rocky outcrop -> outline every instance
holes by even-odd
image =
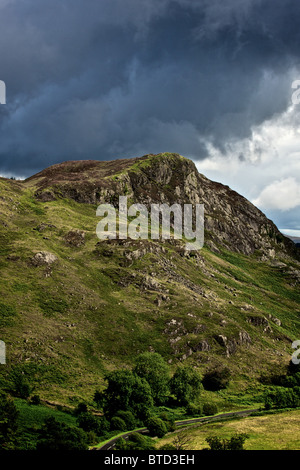
[[[31,260],[31,263],[35,266],[48,266],[58,261],[58,260],[57,256],[49,252],[42,251],[36,253]]]
[[[216,182],[211,181],[197,171],[195,164],[191,161],[177,154],[145,155],[141,158],[117,160],[109,162],[91,161],[67,162],[50,167],[25,181],[31,184],[36,183],[35,197],[47,201],[54,197],[71,198],[78,202],[91,204],[108,203],[118,206],[119,196],[127,196],[132,203],[140,203],[150,207],[150,203],[204,204],[205,216],[205,243],[213,251],[218,251],[221,246],[233,251],[248,255],[258,251],[263,261],[274,258],[278,252],[284,255],[288,254],[299,258],[299,250],[291,240],[283,236],[274,224],[258,209],[246,199],[228,187]]]

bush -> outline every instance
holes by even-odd
[[[34,405],[38,405],[41,404],[41,400],[39,396],[40,395],[33,395],[30,399],[30,404]]]
[[[88,450],[87,439],[86,433],[81,429],[58,422],[55,418],[51,417],[46,419],[42,428],[39,433],[39,437],[37,445],[37,450],[42,451],[59,451]]]
[[[223,450],[243,450],[244,443],[245,441],[248,437],[248,435],[244,433],[238,433],[229,439],[223,439],[217,436],[211,436],[207,438],[206,439],[210,447],[210,450],[216,451]]]
[[[174,418],[170,416],[167,412],[161,412],[158,417],[165,423],[166,427],[168,432],[172,432],[175,431],[176,427]]]
[[[89,412],[82,412],[77,418],[77,420],[78,426],[86,432],[90,432],[92,431],[96,433],[97,435],[101,435],[102,432],[101,419],[93,415]]]
[[[144,436],[140,433],[134,432],[128,436],[127,441],[123,438],[119,438],[116,443],[116,450],[155,450],[155,447],[152,441],[149,437]]]
[[[110,428],[112,430],[126,431],[126,424],[124,420],[118,416],[115,416],[111,419]]]
[[[160,438],[164,436],[167,432],[167,427],[164,421],[161,419],[157,417],[152,417],[146,421],[146,426],[149,431],[149,435],[153,437],[157,436],[158,437]]]
[[[125,411],[121,410],[116,413],[116,417],[118,417],[122,419],[125,422],[127,431],[128,430],[131,430],[135,428],[137,424],[134,415],[129,411]]]
[[[276,390],[271,392],[266,393],[264,397],[264,403],[265,409],[269,410],[269,409],[273,408],[277,409],[284,408],[294,408],[300,406],[300,395],[298,391],[299,387],[294,387],[293,389],[289,388],[283,388],[281,387]]]
[[[202,409],[201,405],[197,405],[193,403],[190,403],[186,406],[185,410],[187,415],[192,416],[198,416],[202,414]]]
[[[83,413],[87,413],[88,412],[88,408],[86,404],[83,402],[82,402],[77,405],[77,406],[74,410],[74,412],[73,412],[75,416],[78,416]]]
[[[204,403],[203,406],[203,414],[206,416],[215,415],[218,411],[218,406],[213,403]]]

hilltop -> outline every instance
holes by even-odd
[[[102,386],[105,371],[130,366],[138,353],[146,351],[158,351],[172,367],[179,363],[191,363],[203,373],[214,365],[227,365],[232,373],[232,393],[254,385],[264,371],[279,371],[285,367],[292,355],[291,342],[299,338],[299,250],[290,239],[282,235],[273,222],[251,203],[227,186],[211,181],[198,172],[193,162],[179,155],[166,153],[116,161],[71,161],[54,165],[23,181],[16,181],[0,178],[0,241],[1,292],[0,313],[1,339],[7,344],[7,365],[0,370],[5,383],[7,373],[17,367],[30,376],[39,394],[44,398],[73,403],[83,398],[89,399],[97,387]],[[179,203],[203,203],[205,210],[205,243],[202,251],[187,253],[181,240],[118,240],[99,241],[96,235],[96,207],[105,201],[116,206],[119,195],[127,195],[129,201],[148,205],[154,202]]]

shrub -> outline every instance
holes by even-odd
[[[206,439],[210,447],[210,450],[216,451],[223,450],[243,450],[244,443],[245,441],[248,437],[248,435],[244,433],[237,433],[229,439],[223,439],[217,436],[211,436],[207,438]]]
[[[82,413],[86,413],[88,412],[88,408],[86,404],[83,402],[82,402],[77,405],[77,406],[74,410],[74,414],[75,416],[79,416]]]
[[[30,404],[34,405],[38,405],[41,404],[41,400],[39,396],[40,395],[33,395],[30,400]]]
[[[42,428],[39,433],[39,437],[37,445],[37,450],[46,451],[59,451],[88,450],[87,439],[86,433],[81,429],[58,422],[55,418],[51,417],[46,419]]]
[[[146,425],[149,431],[149,435],[153,437],[156,436],[160,438],[164,436],[167,432],[167,427],[164,421],[161,419],[157,417],[151,417],[151,418],[147,420]]]
[[[134,432],[128,436],[127,441],[123,438],[119,438],[116,443],[116,450],[152,450],[156,449],[151,439],[148,437],[136,432]]]
[[[185,410],[187,415],[194,416],[198,416],[202,414],[202,408],[200,404],[197,405],[193,403],[190,403],[186,406]]]
[[[216,414],[218,412],[218,408],[216,404],[212,403],[204,403],[203,406],[203,414],[206,416],[208,416]]]
[[[124,420],[118,416],[115,416],[111,419],[110,428],[112,430],[126,431],[126,424]]]
[[[135,428],[136,426],[136,420],[134,416],[131,411],[125,411],[121,410],[116,413],[116,417],[119,417],[125,422],[127,431],[128,430],[131,430]]]
[[[99,418],[95,416],[89,412],[82,412],[77,418],[77,420],[78,426],[86,432],[94,431],[97,435],[101,435],[102,433],[101,418]]]

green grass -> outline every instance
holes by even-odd
[[[20,434],[21,438],[18,439],[18,445],[24,450],[33,450],[35,449],[38,437],[38,431],[42,426],[45,420],[51,417],[55,418],[56,420],[69,426],[75,426],[77,425],[75,416],[70,413],[67,413],[47,406],[30,404],[25,400],[19,399],[15,399],[14,402],[19,413],[18,421]]]
[[[245,450],[299,450],[300,446],[300,438],[298,430],[300,423],[300,410],[295,410],[291,411],[286,411],[270,415],[255,416],[244,418],[232,419],[221,422],[198,425],[193,427],[185,428],[184,433],[190,439],[186,450],[201,450],[209,447],[205,439],[209,436],[217,436],[224,439],[228,439],[236,433],[246,433],[248,436],[244,446]],[[173,433],[156,442],[158,448],[167,443],[172,443],[175,434]]]

